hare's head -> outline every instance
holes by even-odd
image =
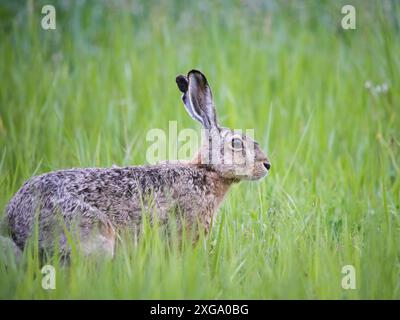
[[[218,125],[214,102],[213,101],[211,90],[205,77],[202,73],[196,70],[191,70],[187,76],[180,75],[176,79],[179,90],[183,93],[182,98],[186,109],[192,118],[200,122],[204,128],[203,133],[203,138],[204,142],[200,150],[197,161],[199,164],[207,166],[219,173],[223,178],[241,180],[239,179],[256,180],[265,176],[270,168],[270,163],[267,157],[261,150],[258,143],[251,138],[243,134],[239,131],[221,127]]]

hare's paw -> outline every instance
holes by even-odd
[[[81,235],[80,248],[85,256],[96,256],[109,258],[113,258],[114,256],[116,236],[116,232],[111,222],[108,220],[99,223],[99,227],[88,234]]]

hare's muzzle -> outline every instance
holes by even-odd
[[[268,162],[264,162],[263,164],[266,169],[269,170],[270,170],[271,166],[272,165]]]

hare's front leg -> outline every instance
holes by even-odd
[[[91,232],[81,231],[80,244],[80,250],[82,250],[83,254],[87,256],[96,256],[109,258],[113,258],[114,254],[116,238],[116,233],[114,228],[110,221],[107,220],[99,222],[99,226],[94,230],[89,231]]]

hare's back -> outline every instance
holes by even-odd
[[[177,197],[194,189],[202,188],[205,179],[202,170],[185,166],[178,166],[161,165],[157,166],[135,166],[116,168],[98,168],[72,169],[49,172],[26,181],[10,201],[6,209],[6,216],[11,224],[18,222],[25,225],[30,225],[35,214],[39,209],[41,213],[40,219],[44,219],[48,215],[52,215],[56,209],[64,216],[69,216],[75,212],[79,212],[77,205],[84,204],[94,209],[108,214],[117,215],[121,212],[131,212],[140,209],[140,197],[151,195],[157,196],[161,202],[167,194]]]

